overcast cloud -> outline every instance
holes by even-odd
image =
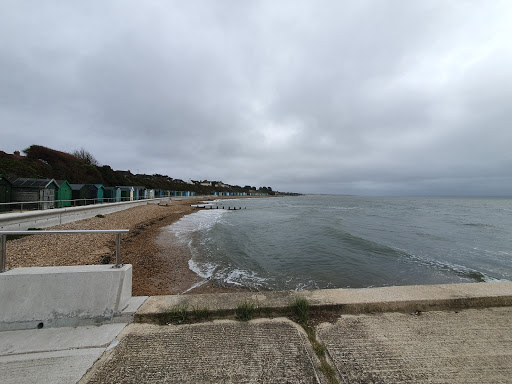
[[[212,179],[240,185],[270,186],[282,191],[377,195],[512,195],[512,1],[409,1],[316,1],[226,1],[42,1],[0,0],[0,149],[9,152],[37,144],[68,152],[84,146],[103,164],[137,173],[159,173],[182,179]]]

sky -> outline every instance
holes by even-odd
[[[185,180],[216,180],[238,185],[271,186],[274,190],[313,193],[372,195],[405,195],[512,196],[512,1],[433,0],[310,0],[251,1],[229,0],[146,1],[120,0],[56,1],[0,0],[0,150],[10,153],[35,144],[66,152],[86,148],[100,163],[133,173],[162,174]]]

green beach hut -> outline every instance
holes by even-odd
[[[56,202],[55,206],[58,208],[67,207],[71,207],[72,193],[72,189],[69,183],[65,180],[56,180],[58,187],[55,192],[55,196]]]
[[[101,184],[94,184],[97,189],[97,202],[99,203],[103,203],[103,200],[105,196],[105,187]]]

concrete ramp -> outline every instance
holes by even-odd
[[[463,384],[500,383],[512,383],[512,307],[503,308],[471,309],[460,311],[449,311],[415,312],[411,314],[397,313],[388,313],[369,315],[342,315],[335,324],[323,324],[318,328],[317,334],[327,349],[341,378],[341,382],[352,383],[459,383]]]
[[[89,373],[79,383],[225,383],[323,383],[316,371],[316,358],[303,331],[294,323],[286,319],[266,319],[247,322],[223,321],[175,326],[160,326],[145,324],[131,324],[119,335],[120,343],[115,349],[108,351]]]

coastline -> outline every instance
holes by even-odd
[[[167,206],[163,205],[149,204],[106,215],[102,218],[96,217],[46,229],[86,230],[91,229],[112,229],[129,228],[131,233],[122,236],[121,247],[121,257],[122,263],[133,265],[132,291],[134,296],[144,296],[247,291],[247,289],[234,286],[218,286],[209,281],[195,287],[193,286],[205,280],[189,268],[190,250],[169,240],[169,236],[161,236],[163,229],[185,216],[202,209],[190,206],[198,201],[223,199],[231,197],[195,197],[181,200],[176,200]],[[73,265],[90,265],[108,263],[115,257],[115,243],[112,236],[102,234],[86,235],[74,235],[29,236],[22,238],[8,241],[8,268],[23,267]],[[233,198],[246,198],[238,196]]]
[[[182,294],[216,293],[225,292],[247,291],[247,289],[234,286],[218,286],[209,281],[202,283],[204,279],[189,268],[189,261],[191,257],[190,250],[169,239],[169,236],[163,236],[162,231],[185,216],[199,211],[202,209],[189,206],[205,198],[197,198],[173,202],[173,207],[180,207],[180,209],[161,218],[156,222],[151,223],[143,228],[137,236],[123,244],[123,260],[133,265],[133,294],[137,296],[171,295]]]

